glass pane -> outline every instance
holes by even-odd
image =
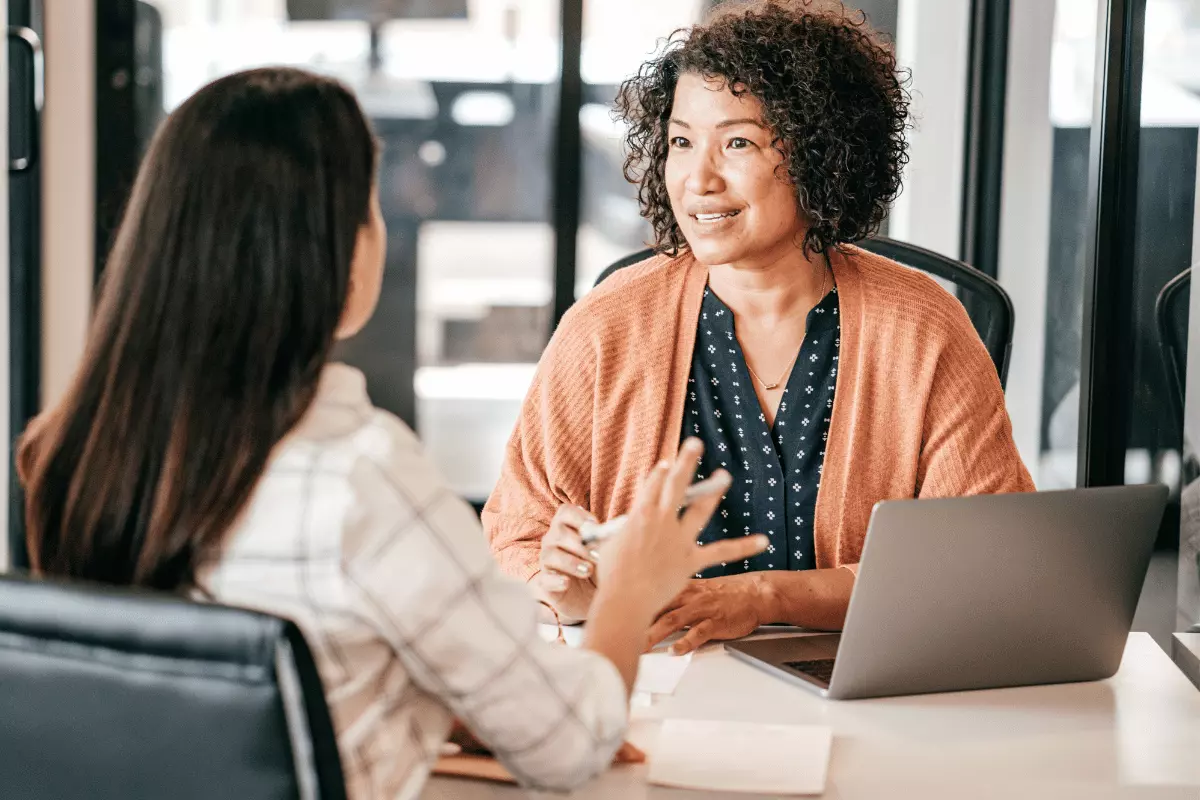
[[[1015,319],[1013,347],[1007,391],[1007,402],[1018,448],[1041,490],[1076,486],[1084,260],[1086,251],[1087,181],[1094,86],[1098,0],[1059,0],[1053,3],[1015,3],[1011,5],[999,278],[1014,303]]]
[[[380,308],[364,332],[341,348],[340,357],[366,371],[373,401],[415,424],[430,454],[460,494],[477,501],[487,496],[498,474],[504,447],[549,330],[553,237],[549,221],[549,162],[558,89],[559,3],[555,0],[420,0],[382,5],[364,0],[154,0],[149,6],[161,16],[161,47],[156,51],[151,12],[138,45],[144,66],[137,75],[146,126],[157,125],[156,104],[168,111],[209,80],[232,71],[263,64],[292,64],[338,76],[355,89],[383,144],[379,191],[389,230],[389,251]]]
[[[1193,305],[1189,266],[1200,261],[1200,219],[1197,163],[1200,146],[1200,62],[1195,58],[1200,41],[1200,0],[1149,0],[1146,7],[1144,64],[1142,91],[1134,300],[1137,338],[1135,345],[1135,395],[1131,423],[1133,437],[1126,469],[1126,483],[1163,482],[1172,488],[1172,500],[1143,594],[1138,623],[1169,648],[1169,632],[1200,623],[1200,476],[1195,447],[1200,438],[1200,368],[1188,363],[1189,309]],[[1195,346],[1191,363],[1195,364],[1200,348]]]
[[[612,105],[621,81],[636,73],[642,62],[654,55],[671,32],[698,23],[715,3],[710,0],[656,0],[652,4],[635,0],[585,0],[581,69],[585,90],[580,117],[583,152],[581,223],[578,236],[576,296],[589,290],[603,269],[615,261],[645,248],[652,237],[651,229],[639,214],[636,186],[626,183],[622,173],[624,124],[612,121]]]
[[[909,161],[904,171],[903,190],[895,202],[882,232],[893,239],[913,243],[958,260],[960,253],[960,222],[962,211],[962,191],[947,191],[947,187],[962,186],[964,177],[967,82],[971,3],[919,0],[876,0],[861,4],[875,28],[894,40],[898,65],[908,72],[912,126],[908,133]]]

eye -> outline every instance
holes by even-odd
[[[674,136],[669,141],[670,146],[676,148],[687,148],[690,144],[689,140],[681,136]]]
[[[743,137],[735,137],[730,140],[729,145],[730,149],[744,149],[749,147],[752,143],[747,139]]]

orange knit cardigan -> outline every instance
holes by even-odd
[[[997,372],[961,304],[929,277],[857,248],[847,247],[829,256],[840,297],[841,343],[834,405],[814,521],[815,556],[818,567],[857,566],[873,505],[884,499],[1033,491],[1033,483],[1016,450]],[[707,270],[686,252],[676,258],[657,256],[616,273],[570,308],[545,350],[507,449],[502,475],[482,514],[483,524],[502,569],[525,581],[537,571],[539,545],[559,504],[572,503],[590,510],[601,521],[628,511],[640,481],[658,459],[673,457],[679,445],[685,394]]]

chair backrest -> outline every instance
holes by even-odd
[[[345,800],[346,795],[333,727],[310,651],[295,624],[264,614],[148,593],[5,577],[0,583],[0,795],[25,800],[238,798],[242,800]]]
[[[1190,280],[1192,268],[1190,267],[1166,283],[1156,299],[1155,312],[1160,351],[1163,358],[1175,418],[1182,429],[1185,397],[1186,375],[1186,352],[1188,335]]]
[[[953,284],[995,366],[1002,386],[1006,384],[1014,326],[1014,309],[1008,294],[997,281],[975,268],[922,247],[884,237],[874,237],[857,243],[859,247]],[[618,269],[640,262],[654,255],[653,249],[646,249],[625,257],[607,267],[596,280],[597,285]]]

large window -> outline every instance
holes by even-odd
[[[1016,322],[1007,400],[1018,446],[1040,489],[1076,486],[1083,283],[1087,237],[1089,148],[1092,124],[1098,0],[1058,0],[1052,3],[1014,2],[1011,7],[1004,158],[999,279],[1014,300]]]
[[[550,221],[550,160],[558,92],[559,56],[559,3],[555,0],[441,0],[396,4],[385,17],[371,11],[375,4],[342,0],[155,0],[140,4],[138,90],[140,129],[148,133],[161,117],[206,82],[226,73],[261,64],[292,64],[334,75],[354,87],[383,144],[379,191],[389,230],[389,250],[381,305],[370,325],[338,354],[366,372],[374,402],[415,423],[431,455],[461,494],[479,501],[491,491],[515,417],[551,328],[553,230]],[[154,44],[161,26],[161,55]]]
[[[709,0],[663,0],[650,4],[633,0],[586,0],[581,55],[581,74],[585,89],[580,121],[583,142],[582,211],[577,247],[576,295],[586,293],[603,269],[614,261],[645,248],[652,233],[639,213],[636,188],[622,178],[624,126],[612,119],[613,102],[621,82],[636,72],[642,62],[659,52],[667,37],[675,30],[698,23],[710,6]]]
[[[3,315],[0,352],[7,356],[0,369],[5,379],[0,427],[10,447],[37,411],[41,368],[40,308],[42,248],[41,244],[42,148],[39,138],[45,73],[41,67],[44,27],[41,3],[30,0],[6,0],[0,11],[6,21],[7,43],[5,55],[7,80],[0,108],[5,133],[7,169],[0,179],[0,263],[8,264],[5,283],[1,290]],[[25,567],[23,540],[23,514],[22,497],[8,459],[1,484],[9,490],[7,501],[0,505],[0,519],[8,533],[0,549],[0,570]]]

